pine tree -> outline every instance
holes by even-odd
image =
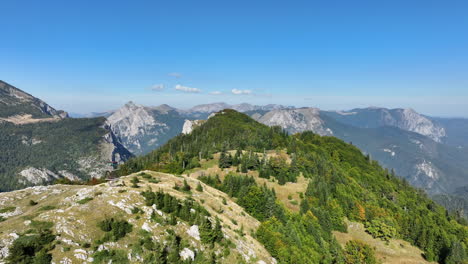
[[[198,182],[196,189],[196,191],[201,192],[203,192],[203,187],[202,187],[200,182]]]
[[[221,242],[221,241],[223,238],[223,234],[221,224],[219,218],[216,217],[216,221],[215,226],[213,232],[214,241],[217,242]]]
[[[190,185],[189,185],[186,180],[185,178],[183,182],[183,186],[182,190],[186,192],[189,192],[191,189]]]
[[[212,244],[213,242],[213,233],[211,221],[206,217],[202,217],[205,219],[202,219],[202,223],[200,226],[200,236],[202,243],[207,244]]]
[[[459,264],[468,263],[468,258],[466,250],[463,246],[459,241],[454,241],[451,246],[449,253],[445,261],[446,264]]]

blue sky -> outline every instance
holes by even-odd
[[[246,102],[260,104],[274,103],[301,106],[313,106],[325,109],[345,109],[370,106],[397,107],[411,107],[425,114],[444,116],[468,116],[468,2],[463,0],[361,1],[334,0],[322,1],[139,1],[27,1],[18,0],[0,2],[1,11],[0,78],[48,102],[55,107],[72,112],[87,112],[114,109],[130,100],[147,105],[168,104],[179,107],[189,107],[195,104],[224,101],[230,103]]]

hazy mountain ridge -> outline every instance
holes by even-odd
[[[334,119],[343,123],[358,127],[367,128],[371,128],[387,126],[397,127],[403,130],[414,132],[428,137],[437,142],[441,142],[444,137],[446,137],[446,133],[445,128],[433,122],[424,116],[409,108],[403,109],[399,108],[395,109],[390,109],[374,107],[367,108],[360,108],[347,111],[323,111],[327,114],[334,118]]]

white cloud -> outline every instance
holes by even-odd
[[[200,93],[201,91],[200,89],[196,88],[195,88],[184,86],[177,84],[175,87],[176,90],[188,93]]]
[[[248,95],[252,94],[252,91],[250,90],[245,90],[233,89],[231,90],[232,94],[239,95]]]
[[[164,84],[156,84],[150,87],[152,88],[149,88],[153,91],[160,91],[164,89],[165,88]]]
[[[221,95],[224,93],[220,91],[214,91],[209,93],[212,95]]]
[[[181,78],[182,76],[182,74],[177,72],[170,72],[172,73],[168,73],[168,77],[169,76],[177,78]]]

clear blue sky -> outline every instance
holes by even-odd
[[[247,102],[260,104],[275,103],[300,106],[314,106],[326,109],[347,109],[366,106],[411,107],[423,113],[442,116],[468,116],[468,0],[450,0],[336,1],[243,1],[176,1],[35,1],[9,0],[1,2],[0,78],[50,103],[55,107],[73,112],[89,112],[116,108],[130,100],[147,105],[168,104],[179,107],[187,107],[201,103],[224,101],[230,103]]]

